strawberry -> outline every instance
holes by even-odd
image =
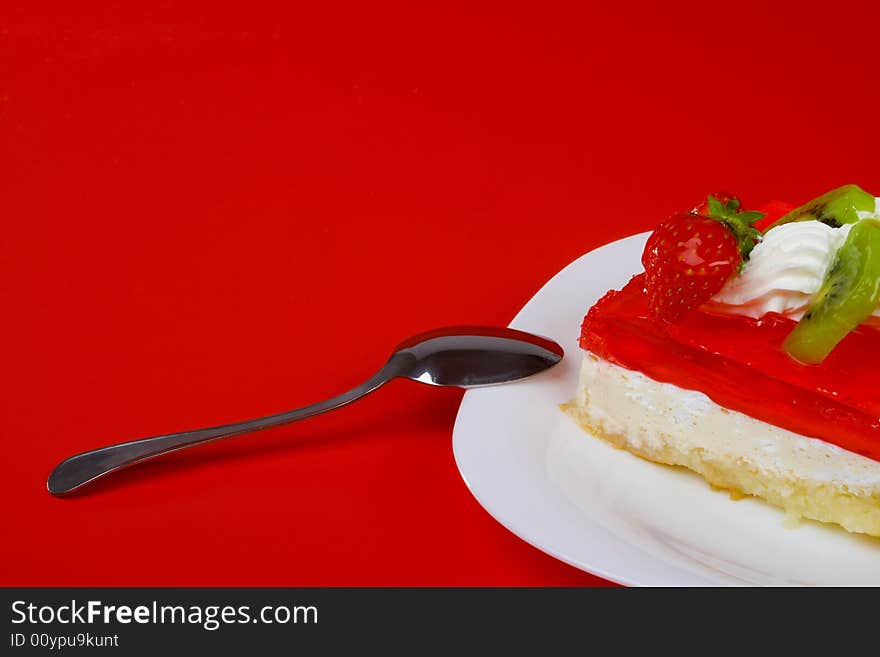
[[[675,322],[693,309],[703,304],[719,291],[730,277],[739,270],[761,236],[751,225],[762,217],[762,212],[741,212],[739,200],[728,194],[723,202],[713,195],[709,195],[706,200],[704,214],[696,212],[703,208],[703,203],[691,213],[675,214],[660,224],[649,238],[642,256],[646,274],[645,285],[649,308],[654,315],[666,321]]]

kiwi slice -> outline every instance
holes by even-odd
[[[856,185],[849,184],[830,191],[789,212],[772,224],[770,228],[787,223],[814,220],[818,220],[834,228],[857,222],[859,218],[857,212],[862,211],[875,211],[875,200],[873,195],[866,192]]]
[[[819,364],[845,336],[870,316],[877,307],[880,299],[880,221],[867,219],[857,223],[851,228],[846,240],[839,250],[820,288],[815,295],[803,317],[786,339],[782,347],[798,361],[808,364]]]

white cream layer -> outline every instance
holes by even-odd
[[[803,436],[717,405],[705,394],[658,382],[640,373],[615,365],[588,352],[583,361],[576,401],[602,432],[623,435],[631,445],[658,448],[674,440],[683,451],[702,450],[707,457],[714,456],[750,464],[760,471],[787,478],[834,483],[854,494],[880,494],[880,463],[820,440]]]

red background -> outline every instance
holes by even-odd
[[[776,197],[799,202],[847,181],[880,191],[876,11],[868,1],[807,9],[808,3],[552,3],[337,5],[320,10],[251,4],[105,3],[107,10],[5,3],[0,33],[0,244],[3,350],[2,584],[44,585],[591,585],[603,582],[543,555],[504,530],[472,500],[454,465],[450,437],[461,392],[396,382],[359,404],[310,421],[181,453],[107,479],[76,496],[55,500],[44,491],[45,476],[60,458],[110,442],[221,423],[285,410],[335,394],[368,377],[400,338],[435,326],[464,323],[505,324],[547,278],[584,251],[651,226],[670,211],[689,208],[707,191],[730,188],[752,206]]]

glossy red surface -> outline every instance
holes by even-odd
[[[644,289],[644,273],[633,278],[622,290],[611,292],[591,308],[584,321],[580,343],[583,348],[621,366],[644,373],[653,379],[704,393],[720,405],[795,432],[823,440],[880,461],[880,388],[873,363],[880,363],[880,331],[864,326],[849,334],[820,365],[804,365],[793,360],[780,347],[796,323],[775,313],[758,319],[693,311],[674,324],[652,318]]]
[[[472,499],[455,466],[449,441],[461,392],[397,382],[355,405],[306,422],[177,454],[111,478],[79,496],[58,500],[45,493],[44,479],[56,462],[73,453],[115,441],[280,412],[334,394],[367,378],[396,343],[414,333],[447,324],[506,324],[547,279],[578,256],[607,242],[645,229],[721,188],[738,194],[749,208],[776,197],[800,202],[845,182],[880,191],[876,28],[877,4],[842,0],[832,10],[802,2],[683,2],[415,3],[173,2],[69,3],[4,1],[0,38],[0,298],[2,440],[0,584],[413,585],[582,585],[602,582],[528,546],[500,526]]]

